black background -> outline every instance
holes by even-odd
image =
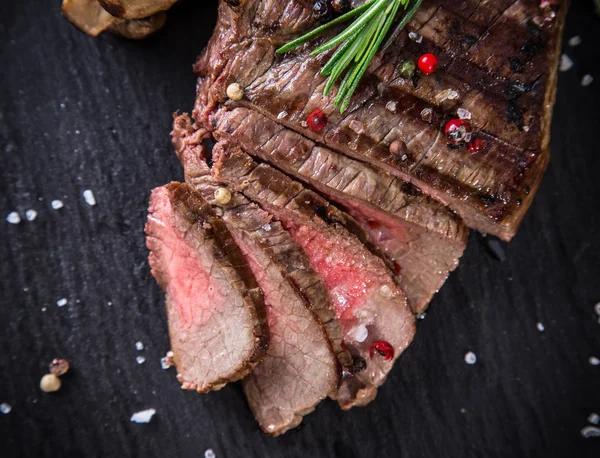
[[[95,40],[80,33],[60,16],[59,1],[0,1],[0,155],[0,401],[12,404],[12,412],[0,416],[0,456],[202,457],[208,447],[221,457],[600,457],[600,438],[584,439],[580,432],[592,412],[600,413],[600,367],[589,365],[589,356],[600,356],[600,324],[593,308],[600,300],[600,196],[598,183],[600,127],[597,107],[600,103],[600,19],[593,14],[592,1],[576,0],[569,15],[566,38],[581,34],[584,43],[575,49],[564,45],[576,66],[560,77],[552,144],[553,159],[540,191],[516,239],[507,246],[504,263],[491,256],[484,238],[473,234],[461,265],[434,301],[411,347],[405,352],[375,403],[343,414],[332,402],[323,402],[299,429],[274,440],[259,432],[237,384],[203,397],[180,389],[173,370],[161,370],[160,359],[169,348],[162,296],[148,270],[143,228],[150,189],[183,176],[168,140],[172,111],[192,109],[195,86],[191,65],[211,34],[216,15],[216,2],[189,1],[173,9],[166,29],[146,42],[131,42],[106,35]],[[38,383],[52,357],[68,358],[73,368],[57,394],[43,394]],[[35,221],[12,226],[4,220],[10,211],[31,209],[40,212]],[[148,407],[158,411],[149,425],[131,424],[130,415]],[[83,189],[92,189],[99,204],[91,208],[81,198]],[[476,352],[478,360],[473,367],[463,362],[466,351]],[[579,84],[585,72],[597,77],[587,89]],[[62,199],[66,207],[57,211],[49,207],[52,199]],[[61,309],[55,303],[63,296],[70,302]],[[138,354],[147,357],[143,365],[135,364]],[[146,350],[136,351],[135,342],[143,342]]]

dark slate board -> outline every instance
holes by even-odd
[[[78,32],[60,17],[59,2],[3,1],[0,10],[1,101],[0,230],[0,401],[12,404],[12,412],[0,416],[0,457],[201,457],[209,447],[220,457],[600,457],[600,438],[584,439],[580,432],[592,412],[600,413],[600,368],[588,364],[589,356],[600,356],[600,324],[592,306],[600,301],[600,197],[598,181],[600,125],[596,107],[600,106],[599,19],[592,14],[592,0],[574,2],[565,36],[582,35],[583,45],[567,49],[576,66],[561,76],[552,143],[554,156],[543,186],[515,241],[505,248],[506,261],[497,261],[480,235],[473,235],[461,265],[435,299],[412,347],[404,354],[375,403],[343,414],[332,402],[324,402],[300,429],[275,440],[258,431],[238,385],[203,397],[180,389],[172,370],[161,370],[159,359],[169,348],[161,293],[149,273],[142,229],[150,189],[183,176],[169,144],[171,111],[192,109],[195,81],[190,67],[211,33],[216,14],[214,2],[189,1],[172,10],[166,30],[146,42],[129,42],[106,35],[95,40]],[[41,394],[38,384],[50,360],[58,355],[71,361],[73,368],[59,393]],[[10,226],[4,217],[14,209],[22,213],[31,207],[40,213],[35,221]],[[133,412],[152,407],[158,411],[150,425],[137,425],[128,421]],[[84,189],[93,189],[99,205],[89,208],[80,196]],[[598,80],[586,89],[578,83],[588,71]],[[467,350],[478,354],[473,367],[463,361]],[[57,212],[49,207],[52,199],[63,199],[65,207]],[[54,303],[63,296],[70,302],[61,309]],[[144,365],[135,364],[138,354],[147,357]],[[142,341],[147,349],[137,352],[135,342]],[[536,329],[538,321],[545,325],[544,333]]]

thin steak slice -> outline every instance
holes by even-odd
[[[333,107],[336,89],[327,98],[322,95],[325,79],[319,72],[329,56],[310,57],[311,44],[284,56],[275,55],[275,49],[281,44],[315,27],[318,21],[311,12],[316,1],[247,0],[240,2],[221,1],[219,22],[212,40],[194,68],[200,76],[195,117],[209,127],[209,115],[226,100],[226,86],[237,81],[245,90],[244,103],[278,122],[339,152],[369,164],[412,183],[458,213],[470,227],[508,240],[513,237],[533,199],[549,160],[550,121],[554,102],[561,37],[568,1],[505,0],[495,2],[431,0],[425,3],[406,31],[398,36],[394,44],[375,58],[348,111],[342,115]],[[482,152],[471,154],[465,147],[450,148],[443,130],[447,122],[458,115],[460,108],[463,115],[469,117],[476,136],[484,141]],[[400,76],[399,65],[403,60],[414,60],[428,51],[436,54],[441,64],[435,74],[407,80]],[[328,115],[328,126],[320,132],[311,132],[305,120],[316,108]],[[422,39],[410,40],[408,32],[420,33]]]
[[[224,142],[218,142],[213,151],[214,165],[212,169],[213,176],[219,181],[244,194],[278,219],[305,251],[313,267],[320,275],[329,291],[344,333],[344,343],[354,358],[354,376],[346,379],[337,394],[338,403],[346,409],[356,405],[365,405],[375,397],[377,389],[385,380],[394,362],[410,343],[415,335],[415,318],[408,306],[404,293],[394,282],[391,273],[381,259],[371,253],[360,241],[332,219],[328,222],[328,212],[322,198],[288,177],[266,165],[258,165],[238,147]]]
[[[228,109],[223,107],[211,118],[216,140],[232,139],[246,152],[272,164],[276,164],[279,169],[303,181],[324,194],[362,224],[369,234],[369,240],[391,259],[398,274],[400,285],[407,295],[411,307],[415,313],[423,312],[433,296],[441,287],[451,271],[455,269],[466,245],[468,231],[457,216],[441,204],[424,195],[414,186],[390,175],[381,174],[373,168],[320,146],[292,130],[283,127],[258,112],[242,107]]]
[[[186,172],[186,179],[206,201],[210,202],[226,224],[247,260],[264,294],[271,339],[269,348],[264,359],[244,381],[244,387],[251,409],[265,432],[275,436],[297,426],[302,420],[302,416],[312,411],[321,400],[337,389],[341,381],[341,365],[334,352],[335,346],[339,358],[349,367],[352,361],[348,352],[341,349],[342,331],[322,281],[312,268],[303,250],[273,217],[238,193],[232,193],[230,200],[214,197],[222,193],[227,193],[226,189],[216,184],[204,159],[203,148],[194,146],[193,142],[197,135],[188,117],[184,115],[176,118],[173,136],[175,145]]]
[[[240,250],[222,220],[215,216],[210,206],[189,184],[171,183],[152,192],[146,229],[148,247],[150,251],[149,261],[154,277],[165,292],[173,361],[178,371],[177,377],[183,388],[205,393],[220,388],[225,384],[245,377],[264,357],[268,344],[268,330],[262,293]]]

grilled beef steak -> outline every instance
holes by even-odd
[[[220,0],[216,32],[194,68],[199,76],[193,124],[187,115],[176,118],[172,141],[185,170],[187,185],[172,184],[153,192],[147,229],[152,271],[165,291],[174,358],[183,386],[205,392],[250,373],[243,386],[252,410],[264,430],[276,436],[295,426],[329,393],[345,409],[372,401],[395,361],[415,337],[415,313],[422,312],[457,263],[466,245],[466,226],[510,240],[516,232],[536,192],[549,159],[549,129],[554,98],[561,36],[568,0],[506,0],[430,0],[424,3],[405,31],[374,58],[344,114],[334,108],[335,88],[329,96],[322,95],[326,80],[321,71],[333,52],[311,57],[314,47],[342,30],[333,28],[317,40],[283,56],[275,49],[320,24],[316,0]],[[406,76],[402,64],[428,53],[436,55],[440,65],[434,74]],[[307,121],[317,109],[326,116],[318,130]],[[212,135],[216,141],[210,159],[203,142]],[[462,125],[462,138],[448,134],[448,129]],[[349,4],[355,8],[366,0],[349,0],[335,5]],[[267,319],[272,342],[267,352]]]
[[[279,125],[261,114],[243,107],[230,109],[222,108],[213,116],[214,135],[217,140],[231,139],[237,142],[244,151],[272,164],[276,164],[279,169],[309,184],[343,207],[352,217],[361,222],[369,234],[369,240],[390,258],[398,275],[401,287],[406,293],[411,307],[416,314],[424,311],[433,296],[441,287],[451,271],[455,269],[466,245],[467,230],[458,217],[438,202],[425,196],[415,187],[397,178],[380,173],[371,167],[317,145],[312,141],[293,131]]]
[[[319,19],[312,14],[315,0],[244,0],[235,2],[221,1],[219,20],[214,36],[195,68],[200,76],[195,118],[208,126],[209,117],[218,105],[226,101],[226,87],[235,81],[245,88],[244,104],[281,124],[348,156],[376,166],[382,175],[386,172],[411,182],[458,213],[470,227],[509,240],[515,233],[533,198],[549,159],[549,130],[555,91],[561,32],[566,11],[567,0],[553,2],[556,12],[538,0],[483,2],[477,0],[457,1],[432,0],[425,3],[406,31],[398,36],[394,44],[375,58],[348,111],[341,116],[333,106],[335,91],[326,98],[322,94],[326,79],[319,73],[328,56],[310,57],[311,45],[282,57],[274,52],[278,46],[314,27]],[[459,109],[470,121],[476,136],[485,143],[480,152],[470,153],[464,145],[451,148],[444,132],[445,124],[457,115]],[[435,75],[405,80],[399,73],[400,62],[407,59],[415,61],[420,55],[433,52],[441,63]],[[328,115],[328,126],[320,132],[312,132],[306,125],[306,119],[316,108]],[[410,31],[419,33],[422,39],[411,40],[408,35]]]
[[[197,135],[188,117],[184,115],[175,120],[173,135],[175,145],[186,145],[178,153],[186,171],[186,179],[204,199],[214,205],[242,251],[264,294],[270,335],[270,346],[264,359],[244,381],[244,387],[251,408],[263,430],[272,435],[279,435],[298,425],[304,415],[312,411],[315,405],[337,388],[341,380],[341,368],[333,349],[346,366],[351,366],[351,356],[341,348],[342,331],[322,281],[312,269],[304,251],[273,217],[240,194],[227,191],[216,184],[202,155],[202,150],[185,140]],[[220,198],[220,193],[225,193],[226,198]]]
[[[211,208],[191,186],[186,184],[173,183],[154,190],[151,197],[147,227],[147,245],[151,252],[149,258],[153,274],[166,294],[169,329],[173,355],[172,359],[177,369],[182,388],[204,393],[246,376],[264,356],[268,345],[268,330],[262,293],[242,254],[222,220],[216,217]]]
[[[355,359],[356,370],[353,376],[344,381],[337,395],[338,401],[343,408],[366,404],[375,397],[377,387],[384,382],[394,362],[413,339],[415,331],[415,319],[407,304],[405,295],[394,283],[391,273],[380,258],[374,255],[355,237],[329,217],[330,211],[323,211],[322,199],[285,175],[264,164],[259,165],[237,147],[221,141],[214,147],[213,154],[214,164],[212,172],[217,181],[227,183],[231,188],[244,194],[278,219],[305,251],[313,267],[320,275],[328,289],[344,332],[344,343]],[[384,346],[388,351],[382,353],[376,350]]]

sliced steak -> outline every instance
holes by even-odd
[[[377,387],[384,382],[394,362],[412,341],[415,331],[415,319],[408,306],[404,293],[395,283],[390,272],[381,259],[371,253],[357,238],[335,222],[335,218],[329,219],[329,212],[322,198],[285,175],[264,164],[258,165],[238,147],[220,141],[213,150],[213,176],[219,181],[244,194],[278,219],[305,251],[313,267],[320,275],[329,291],[344,333],[344,343],[354,358],[355,375],[345,380],[336,397],[343,408],[366,404],[375,397]],[[377,351],[382,346],[390,349],[383,355]]]
[[[147,226],[147,245],[150,251],[149,261],[154,276],[166,294],[167,313],[173,358],[182,387],[203,393],[220,388],[225,384],[245,377],[264,357],[268,344],[268,332],[263,295],[241,252],[222,220],[215,216],[209,204],[188,184],[171,183],[152,192]]]
[[[369,234],[369,240],[391,259],[398,274],[400,285],[407,295],[411,307],[415,313],[423,312],[433,296],[441,287],[451,271],[455,269],[464,250],[468,231],[456,215],[439,203],[425,196],[414,186],[390,175],[381,174],[374,168],[319,146],[312,141],[293,131],[281,126],[257,112],[243,107],[229,109],[222,108],[211,118],[216,140],[233,140],[246,152],[277,166],[281,170],[307,183],[343,207],[352,217],[361,222]]]
[[[264,431],[272,435],[279,435],[296,426],[302,421],[302,416],[312,411],[321,400],[337,389],[341,381],[341,363],[350,368],[352,361],[350,354],[341,348],[342,331],[329,298],[327,290],[302,249],[273,217],[239,193],[232,193],[216,184],[205,161],[202,147],[189,143],[198,137],[188,117],[184,115],[175,120],[173,135],[175,145],[182,148],[177,151],[186,171],[186,179],[205,200],[213,205],[227,226],[247,260],[264,294],[271,339],[269,348],[264,359],[244,381],[244,387],[251,409]]]
[[[245,88],[244,103],[260,111],[271,119],[346,155],[371,164],[386,172],[411,182],[458,213],[470,227],[510,240],[514,235],[532,200],[549,160],[549,134],[562,32],[568,2],[563,0],[541,8],[539,0],[484,2],[473,0],[462,2],[435,0],[426,3],[404,33],[397,37],[396,42],[374,60],[348,111],[341,116],[332,105],[336,90],[326,98],[322,95],[325,79],[319,72],[328,56],[310,57],[311,45],[282,57],[274,53],[279,45],[314,27],[317,19],[311,14],[315,1],[293,0],[284,3],[273,0],[247,0],[242,2],[221,2],[219,24],[209,45],[195,67],[200,76],[195,117],[209,127],[208,118],[218,105],[226,101],[226,86],[235,81]],[[447,121],[456,117],[459,108],[469,112],[476,136],[485,141],[483,152],[472,154],[464,147],[456,149],[449,147],[444,132]],[[399,76],[399,62],[408,59],[415,60],[425,52],[434,52],[441,64],[436,74],[407,81]],[[328,126],[317,134],[306,127],[306,119],[315,108],[324,111],[329,119]],[[408,31],[422,34],[420,42],[409,39]],[[401,155],[394,144],[403,146]]]

